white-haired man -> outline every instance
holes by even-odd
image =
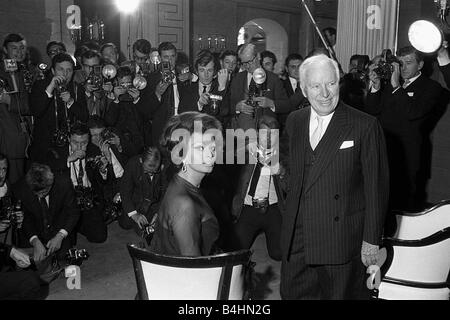
[[[358,111],[346,105],[339,100],[339,70],[336,63],[324,55],[318,55],[305,60],[300,68],[300,81],[302,92],[312,105],[294,112],[289,116],[286,126],[289,149],[290,183],[286,206],[286,214],[283,218],[281,237],[282,260],[281,277],[281,295],[283,299],[353,299],[362,298],[369,292],[363,287],[366,280],[364,267],[376,263],[388,197],[388,169],[384,138],[381,128],[376,118]]]

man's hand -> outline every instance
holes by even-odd
[[[72,101],[73,103],[73,100],[71,96],[70,92],[67,91],[62,93],[61,92],[60,97],[64,103],[68,103]]]
[[[221,91],[225,90],[227,82],[229,78],[229,73],[227,69],[220,69],[218,73],[218,80],[219,86],[218,90]]]
[[[0,221],[0,233],[1,233],[7,230],[10,226],[10,221],[8,220],[4,220]]]
[[[155,94],[158,98],[160,101],[162,96],[167,89],[172,83],[170,82],[166,82],[160,81],[156,87],[155,90]]]
[[[48,256],[57,251],[60,249],[62,241],[64,238],[64,237],[59,231],[52,239],[48,241],[47,246],[48,250],[47,254]]]
[[[374,64],[373,64],[369,66],[369,79],[372,86],[376,91],[380,90],[381,86],[381,81],[379,75],[374,71],[378,66]]]
[[[10,105],[11,103],[11,98],[9,94],[3,91],[0,95],[0,104],[5,104]]]
[[[236,106],[236,111],[237,111],[241,113],[249,115],[253,115],[254,113],[254,107],[247,104],[246,105],[246,100],[241,100],[243,101],[239,101]]]
[[[137,213],[133,215],[132,214],[131,218],[134,222],[138,224],[140,228],[143,228],[146,224],[147,226],[148,222],[145,216],[141,214]]]
[[[112,163],[112,157],[111,155],[109,143],[105,141],[106,142],[103,142],[101,146],[101,150],[102,154],[107,161],[108,163]]]
[[[26,268],[31,265],[29,255],[13,247],[10,252],[10,256],[16,263],[18,267],[22,268]]]
[[[120,146],[121,140],[120,142],[120,138],[117,134],[113,133],[112,134],[112,138],[109,139],[109,143],[112,145]]]
[[[262,108],[273,108],[275,107],[274,102],[272,99],[265,97],[255,97],[254,100],[256,102],[258,102],[258,106]]]
[[[104,83],[102,87],[103,90],[107,93],[109,93],[113,91],[113,87],[112,83],[108,82],[106,83]]]
[[[138,89],[134,88],[130,88],[128,91],[128,92],[132,97],[135,102],[139,97],[140,95],[140,91]]]
[[[85,151],[81,150],[76,150],[67,158],[68,162],[73,162],[79,159],[83,159],[85,157],[86,153]]]
[[[377,245],[373,245],[364,241],[363,240],[361,251],[361,259],[363,264],[367,267],[371,265],[375,265],[377,262],[378,255],[379,251],[379,246]]]
[[[99,89],[97,88],[99,87],[94,86],[96,85],[88,84],[86,83],[85,87],[85,91],[91,94]]]
[[[54,76],[51,81],[49,85],[47,86],[46,90],[49,94],[53,94],[53,92],[56,86],[60,83],[64,83],[66,80],[64,76]]]
[[[199,98],[198,102],[201,107],[203,107],[209,103],[209,94],[207,93],[202,93]]]
[[[33,258],[35,262],[39,262],[45,259],[47,250],[42,243],[38,238],[35,238],[33,241]]]
[[[393,66],[393,71],[391,77],[391,84],[394,89],[400,87],[400,67],[399,63],[395,62],[394,61],[391,65]]]

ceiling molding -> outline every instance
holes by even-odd
[[[295,14],[301,14],[303,9],[300,6],[297,8],[290,6],[277,5],[264,3],[262,1],[240,0],[232,0],[230,1],[236,3],[238,7],[244,7],[251,8],[264,9],[268,10],[281,12]]]

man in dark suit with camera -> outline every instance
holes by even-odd
[[[375,118],[350,107],[339,101],[339,69],[336,62],[322,54],[305,60],[300,68],[301,89],[312,106],[292,112],[287,121],[286,128],[289,150],[289,188],[286,204],[286,213],[283,217],[281,236],[282,263],[280,292],[283,299],[355,299],[367,297],[364,286],[366,280],[364,266],[376,264],[388,198],[388,171],[384,139],[380,125]]]
[[[52,59],[52,68],[53,78],[40,80],[35,83],[32,89],[30,97],[32,116],[33,114],[35,120],[30,155],[31,160],[37,162],[45,162],[45,157],[48,151],[52,146],[64,143],[64,137],[68,130],[68,123],[72,124],[76,121],[86,122],[89,115],[82,92],[81,86],[72,81],[74,69],[74,62],[71,56],[65,53],[59,53]]]
[[[426,151],[425,144],[432,129],[428,127],[437,111],[443,91],[441,85],[421,74],[424,63],[422,54],[412,47],[403,47],[398,52],[398,62],[391,62],[392,73],[385,86],[382,86],[379,73],[372,65],[370,75],[371,87],[366,99],[365,111],[378,117],[385,133],[391,176],[391,187],[390,204],[393,209],[408,210],[418,210],[423,209],[425,201],[425,191],[426,177],[429,170],[425,168],[426,158],[430,156],[430,150]]]
[[[24,218],[22,232],[25,239],[32,245],[34,261],[38,262],[42,261],[49,256],[55,253],[59,259],[64,259],[66,253],[73,243],[73,231],[78,221],[80,212],[75,200],[75,195],[73,189],[68,180],[55,176],[49,167],[43,164],[33,163],[26,176],[13,185],[13,193],[16,199],[22,200],[22,207],[24,211]]]
[[[105,204],[103,193],[102,186],[108,174],[107,168],[109,162],[105,159],[101,159],[98,163],[94,158],[96,153],[93,145],[89,143],[89,130],[86,124],[76,123],[71,129],[70,140],[69,145],[52,148],[47,154],[47,162],[55,175],[69,182],[69,183],[75,191],[75,208],[80,211],[80,220],[74,230],[84,235],[90,242],[99,243],[106,241],[107,235],[107,227],[103,215],[103,211]]]
[[[267,131],[260,131],[258,141],[250,142],[247,147],[253,161],[242,166],[236,191],[233,199],[232,214],[236,222],[234,226],[237,249],[250,249],[259,232],[265,232],[267,249],[270,257],[275,260],[281,260],[280,240],[281,222],[285,207],[285,176],[281,174],[281,170],[279,158],[279,125],[277,119],[263,114],[258,121],[258,129]]]
[[[276,117],[276,114],[289,112],[291,107],[288,97],[280,79],[272,72],[266,71],[266,81],[260,86],[263,91],[263,96],[255,97],[254,101],[261,109],[257,110],[255,106],[247,104],[251,87],[256,85],[253,76],[254,71],[261,67],[260,60],[260,56],[253,44],[245,44],[240,49],[238,54],[245,71],[238,73],[232,80],[229,93],[230,95],[228,103],[231,116],[235,116],[234,123],[234,127],[246,130],[250,128],[256,128],[255,118],[254,116],[256,112],[260,112],[266,114]]]

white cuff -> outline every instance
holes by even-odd
[[[270,106],[270,110],[275,113],[275,106],[271,107]]]
[[[29,240],[30,244],[32,244],[32,241],[37,238],[38,238],[37,235],[33,235]]]
[[[58,232],[62,234],[65,239],[68,235],[68,232],[64,229],[60,229]]]
[[[133,104],[137,104],[139,102],[140,98],[139,96],[134,102],[133,100]]]
[[[138,213],[135,209],[134,211],[130,212],[126,215],[128,215],[128,217],[132,218],[130,217]]]
[[[450,58],[448,57],[441,57],[437,56],[437,60],[440,67],[445,66],[449,64],[450,64]]]
[[[47,94],[48,98],[53,98],[53,94],[50,94],[46,89],[45,92]]]
[[[200,111],[204,110],[203,109],[203,106],[198,102],[197,104],[199,112]]]

